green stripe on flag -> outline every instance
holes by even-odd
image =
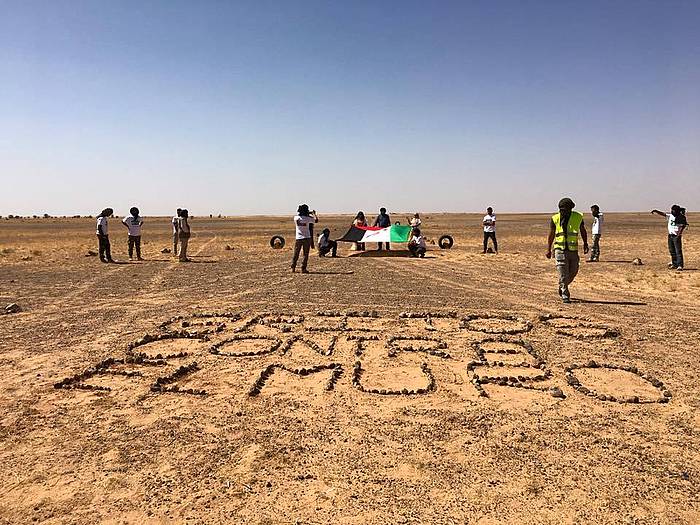
[[[390,232],[390,242],[404,243],[409,241],[411,230],[411,226],[396,225],[391,227]]]

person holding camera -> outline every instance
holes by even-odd
[[[291,266],[292,272],[295,272],[300,253],[303,251],[303,257],[301,267],[301,273],[309,273],[307,267],[310,250],[314,247],[313,238],[313,225],[319,221],[315,210],[309,211],[308,204],[303,204],[298,207],[297,214],[294,218],[295,228],[295,244]]]

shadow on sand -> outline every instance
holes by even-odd
[[[348,255],[348,257],[369,257],[392,258],[412,258],[411,253],[407,250],[368,250],[366,251],[355,252]],[[429,259],[433,259],[437,257],[426,254],[424,258]]]
[[[313,270],[309,270],[308,272],[309,274],[328,275],[350,275],[354,274],[354,271],[350,270],[351,271],[331,271]]]
[[[635,306],[645,306],[648,304],[644,302],[624,301],[616,301],[598,300],[594,300],[571,298],[572,303],[598,304],[616,305]]]

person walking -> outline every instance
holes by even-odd
[[[674,269],[678,271],[682,271],[684,266],[684,261],[682,247],[682,235],[688,224],[683,208],[674,204],[671,208],[670,213],[665,213],[656,209],[652,210],[651,213],[662,216],[667,218],[668,238],[668,247],[671,261],[668,265],[669,269]]]
[[[179,257],[179,262],[190,262],[190,260],[187,256],[188,243],[191,236],[191,230],[188,217],[188,210],[182,209],[178,218],[178,222],[177,226],[178,232],[178,239],[180,244]]]
[[[137,260],[142,261],[141,252],[141,230],[143,223],[143,219],[139,215],[139,209],[133,206],[130,210],[131,215],[124,218],[122,222],[124,226],[128,229],[128,254],[131,261],[133,259],[134,246],[136,249]]]
[[[108,234],[108,218],[113,216],[113,208],[105,208],[97,217],[97,225],[96,234],[98,238],[99,259],[104,263],[112,263],[114,262],[111,255],[111,247]]]
[[[590,257],[589,262],[598,262],[600,255],[600,240],[603,228],[603,214],[597,204],[591,205],[591,212],[593,219],[591,230],[593,238],[593,244]]]
[[[359,211],[356,216],[353,222],[353,225],[359,227],[367,227],[368,225],[365,215],[363,211]],[[365,243],[359,242],[353,244],[353,251],[365,251]]]
[[[573,210],[575,203],[567,197],[560,200],[558,204],[559,212],[553,215],[550,221],[550,231],[548,237],[548,245],[546,255],[548,259],[552,257],[552,248],[554,248],[554,253],[559,280],[559,294],[564,303],[571,303],[569,287],[577,275],[579,269],[578,236],[580,232],[584,245],[584,255],[589,252],[587,231],[583,222],[583,215]]]
[[[176,216],[173,217],[171,221],[173,230],[173,252],[172,250],[173,257],[178,257],[178,250],[179,228],[179,219],[182,211],[179,207],[176,211]]]
[[[491,239],[493,244],[493,250],[497,255],[498,251],[498,245],[496,235],[496,217],[493,211],[492,207],[488,207],[487,212],[482,221],[484,234],[483,239],[483,254],[487,253],[488,245],[488,240]]]
[[[382,207],[379,214],[376,218],[373,225],[375,227],[386,228],[391,226],[391,221],[390,217],[386,212],[386,208]],[[382,243],[380,241],[377,248],[378,251],[382,250]],[[386,250],[390,250],[390,243],[386,241]]]
[[[299,257],[301,251],[303,251],[303,257],[301,267],[301,273],[309,273],[307,269],[308,260],[310,249],[313,248],[313,225],[319,221],[315,211],[310,212],[307,204],[303,204],[298,207],[297,214],[294,218],[295,230],[295,243],[291,267],[292,272],[296,272],[296,268]]]
[[[337,257],[337,248],[338,246],[336,241],[330,239],[330,230],[326,227],[319,236],[318,241],[318,249],[320,257],[324,257],[330,252],[332,257]]]

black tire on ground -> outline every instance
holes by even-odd
[[[274,249],[280,249],[284,247],[285,243],[285,238],[279,235],[274,235],[270,240],[270,246]]]
[[[439,238],[438,244],[441,249],[449,249],[453,248],[454,242],[453,238],[449,235],[444,235]]]

